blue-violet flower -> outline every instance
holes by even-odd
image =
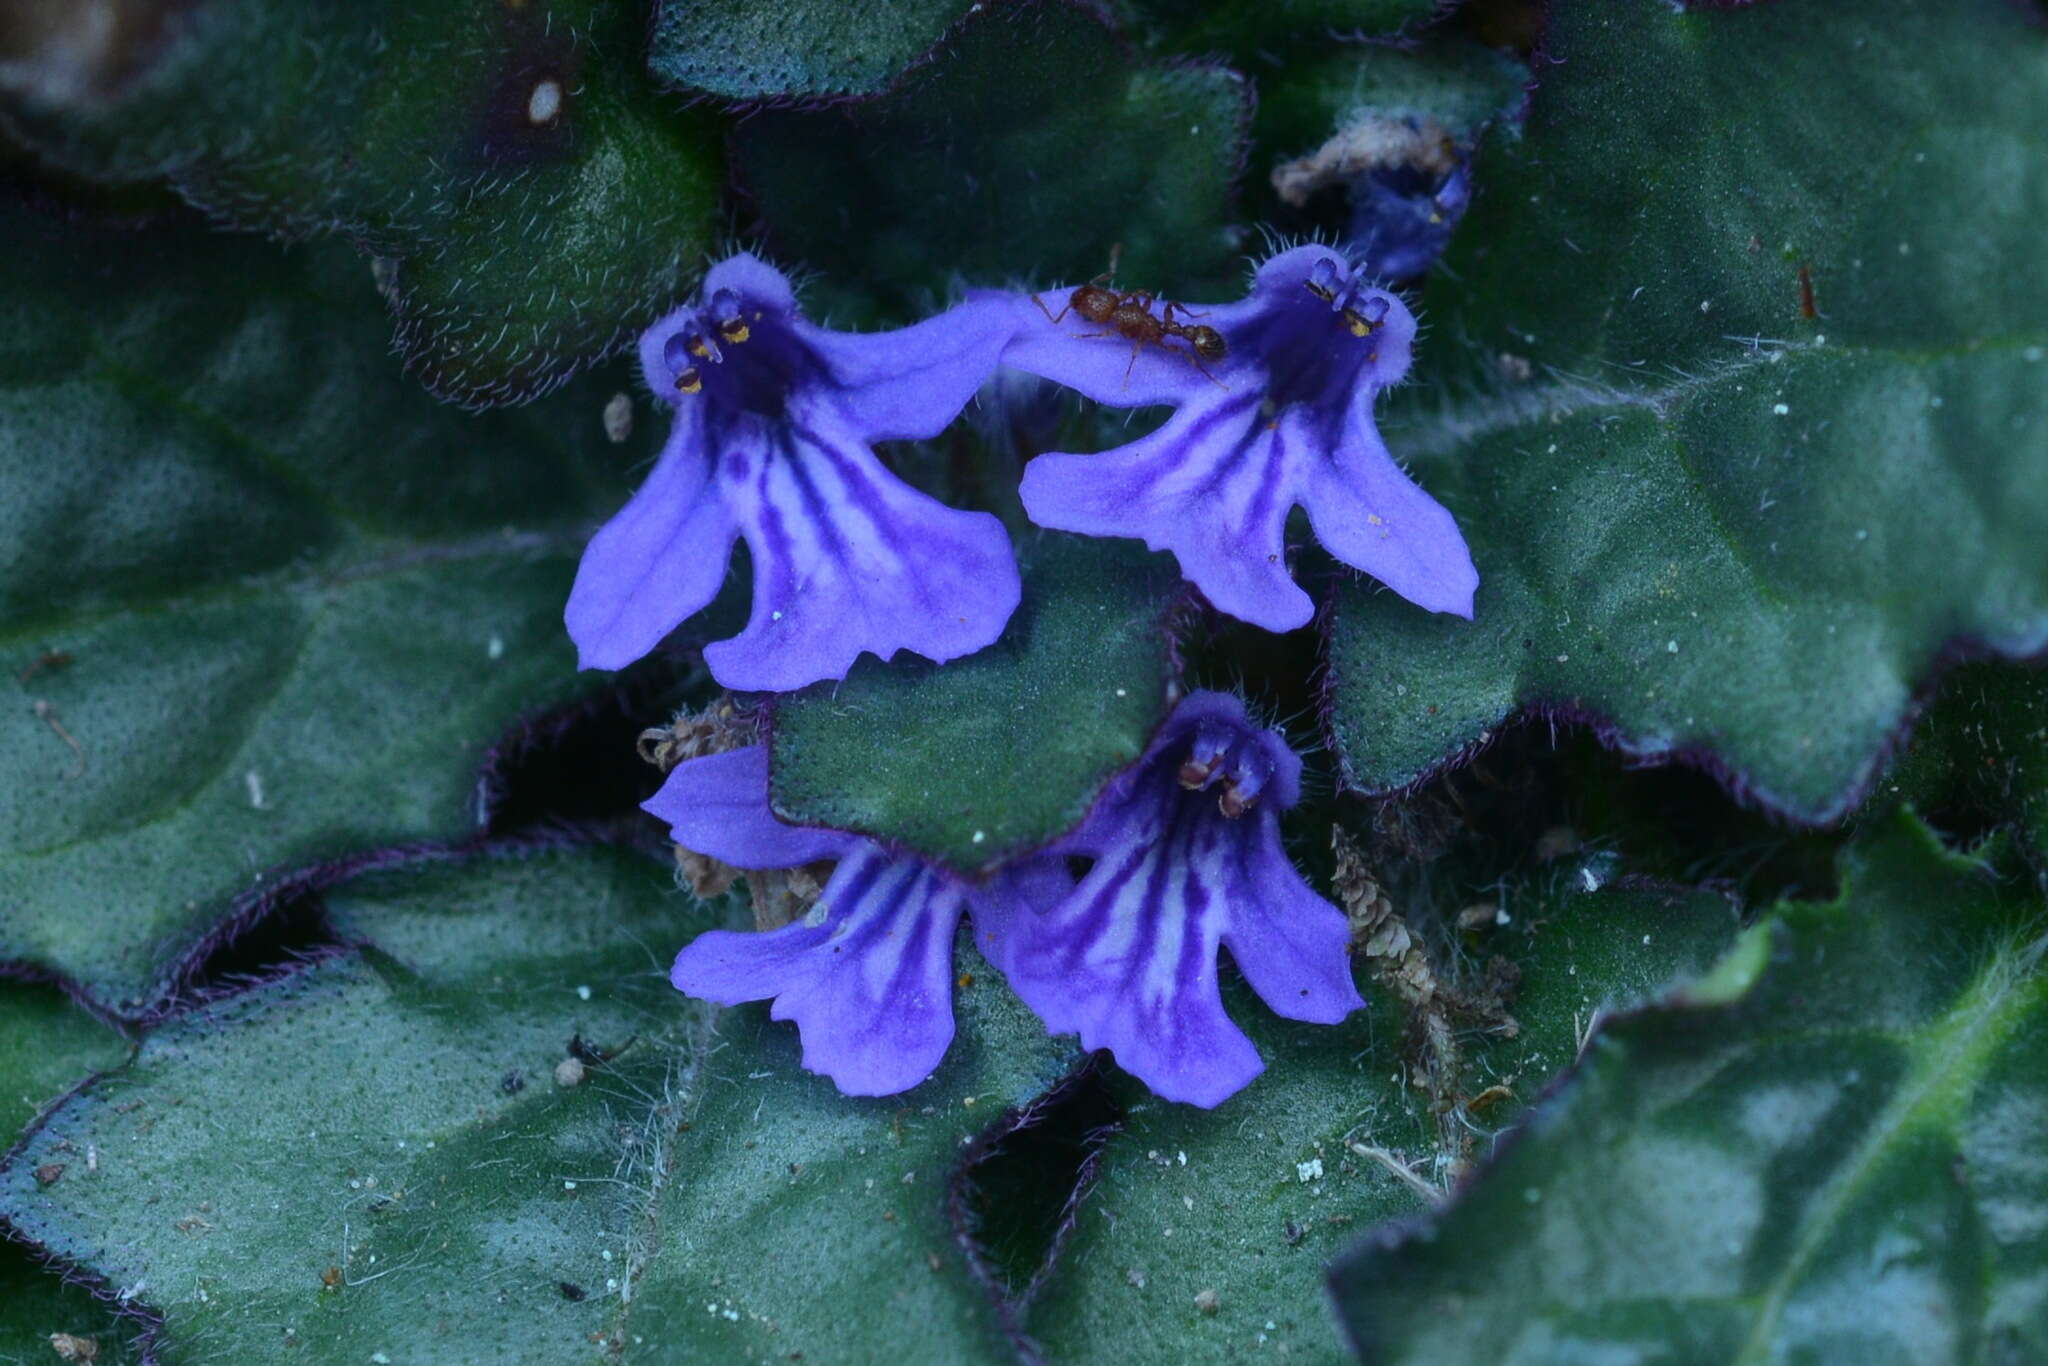
[[[741,253],[712,268],[696,302],[666,316],[641,337],[640,358],[647,384],[677,410],[671,435],[652,473],[627,506],[601,529],[586,549],[565,614],[584,667],[622,668],[711,601],[722,583],[735,538],[748,544],[753,572],[752,615],[741,634],[704,650],[714,678],[734,690],[785,690],[844,675],[863,649],[886,658],[906,648],[940,662],[978,650],[997,639],[1019,599],[1019,578],[1007,534],[994,515],[950,509],[899,480],[877,459],[872,442],[936,436],[990,375],[1014,325],[1014,308],[976,300],[898,332],[853,335],[820,328],[801,316],[787,278],[751,255]]]
[[[1269,630],[1292,630],[1311,619],[1312,601],[1290,578],[1282,533],[1291,507],[1305,505],[1316,537],[1339,561],[1368,573],[1421,607],[1470,617],[1477,574],[1453,517],[1394,464],[1372,419],[1376,396],[1407,373],[1416,320],[1397,296],[1362,283],[1340,255],[1325,246],[1305,246],[1282,252],[1261,265],[1246,299],[1190,315],[1220,334],[1226,349],[1221,359],[1202,361],[1181,337],[1136,346],[1073,313],[1053,323],[1067,297],[1060,291],[1025,301],[1004,361],[1121,408],[1171,403],[1178,410],[1157,432],[1103,454],[1046,453],[1027,466],[1020,489],[1028,515],[1041,526],[1093,535],[1142,537],[1151,548],[1173,550],[1185,575],[1219,610]]]
[[[1165,1098],[1213,1107],[1249,1083],[1263,1068],[1255,1048],[1222,1009],[1216,951],[1226,946],[1248,983],[1276,1013],[1291,1019],[1333,1024],[1362,1004],[1351,977],[1345,914],[1309,888],[1282,850],[1278,814],[1298,801],[1301,762],[1279,735],[1250,721],[1240,700],[1219,692],[1195,692],[1181,702],[1139,761],[1105,789],[1080,827],[1048,850],[1053,857],[1091,857],[1095,863],[1062,898],[1035,911],[1013,899],[977,912],[974,925],[985,954],[1053,1033],[1078,1032],[1084,1048],[1109,1048],[1119,1064]]]
[[[769,810],[766,748],[755,745],[680,763],[644,809],[670,823],[677,844],[742,869],[786,868],[833,858],[838,862],[818,901],[802,920],[767,932],[705,931],[681,950],[672,966],[671,983],[688,994],[728,1005],[773,998],[772,1019],[795,1021],[801,1037],[803,1067],[830,1077],[846,1095],[887,1095],[913,1087],[936,1067],[953,1037],[952,966],[956,932],[963,910],[1014,919],[1030,889],[1034,863],[978,886],[917,856],[899,853],[855,834],[784,824]]]
[[[1445,171],[1409,165],[1378,168],[1360,175],[1350,186],[1352,216],[1346,244],[1359,256],[1361,271],[1376,278],[1407,281],[1423,274],[1441,257],[1472,198],[1469,165],[1461,156]]]

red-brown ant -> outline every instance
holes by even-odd
[[[1151,308],[1158,296],[1149,290],[1120,293],[1103,285],[1106,275],[1075,289],[1058,315],[1053,314],[1036,294],[1031,297],[1055,325],[1072,311],[1092,323],[1104,325],[1109,330],[1082,337],[1120,336],[1134,343],[1125,378],[1126,385],[1138,354],[1147,344],[1170,350],[1164,343],[1169,336],[1187,342],[1192,352],[1191,363],[1206,377],[1217,383],[1200,362],[1222,360],[1227,354],[1226,342],[1218,330],[1206,325],[1191,325],[1175,320],[1176,311],[1195,317],[1203,316],[1170,301],[1164,304],[1164,317],[1153,316]]]

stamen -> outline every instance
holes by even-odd
[[[681,392],[688,394],[701,392],[702,382],[700,373],[694,365],[678,371],[675,380],[675,387]]]
[[[1342,312],[1353,336],[1363,337],[1368,335],[1380,326],[1387,314],[1389,305],[1385,297],[1371,296],[1355,308],[1347,306]]]
[[[709,342],[700,328],[692,323],[668,339],[664,346],[664,360],[679,377],[684,370],[693,368],[692,359],[718,362],[723,359],[714,343]]]
[[[748,340],[751,334],[749,326],[741,315],[741,299],[734,290],[722,289],[716,292],[710,301],[708,311],[717,321],[716,328],[719,336],[728,343],[739,344]]]
[[[1319,298],[1327,302],[1334,301],[1339,287],[1344,283],[1335,262],[1326,257],[1314,263],[1305,286]]]

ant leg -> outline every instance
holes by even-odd
[[[1061,311],[1058,315],[1052,314],[1038,294],[1032,294],[1034,301],[1051,322],[1056,325],[1072,310],[1071,300]]]
[[[1184,304],[1170,302],[1165,305],[1165,316],[1167,321],[1171,321],[1176,311],[1185,317],[1198,318],[1209,316],[1206,310],[1198,312],[1190,309]]]
[[[1138,355],[1143,348],[1144,342],[1140,340],[1134,342],[1122,386],[1127,388]]]

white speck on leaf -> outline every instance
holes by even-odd
[[[633,429],[633,406],[630,396],[623,392],[615,392],[607,402],[602,413],[603,429],[608,440],[614,444],[621,444],[629,438]]]
[[[563,100],[563,92],[560,83],[551,78],[537,82],[529,96],[527,116],[531,125],[542,126],[552,123],[559,115]]]

